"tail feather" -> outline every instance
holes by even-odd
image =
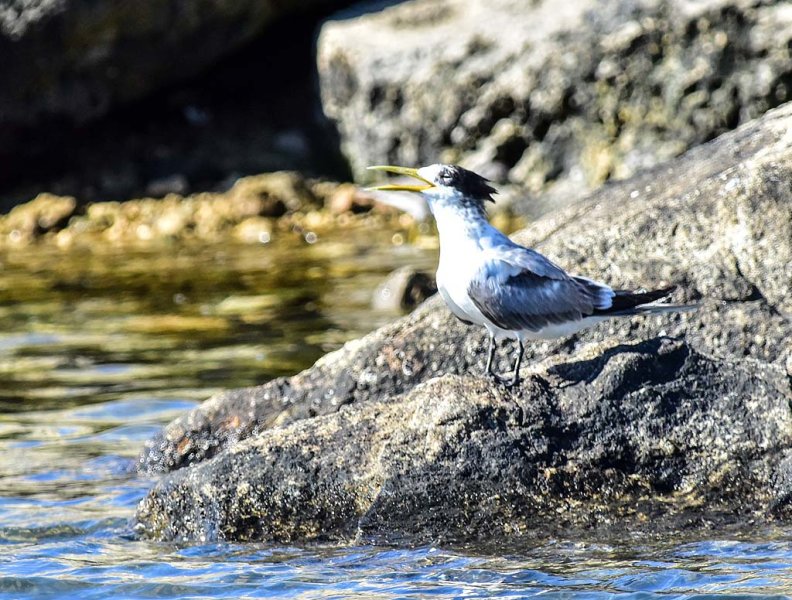
[[[675,290],[677,286],[671,286],[666,288],[648,291],[614,290],[614,295],[611,306],[605,309],[596,309],[593,316],[626,316],[642,314],[656,314],[672,312],[688,312],[698,308],[697,304],[686,305],[672,304],[654,304],[654,302],[668,296]]]
[[[674,312],[690,312],[698,309],[700,305],[696,304],[649,304],[636,307],[631,312],[617,313],[610,313],[618,316],[636,314],[660,314]]]

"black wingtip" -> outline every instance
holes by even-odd
[[[666,297],[672,294],[676,290],[678,286],[672,285],[667,287],[649,291],[647,292],[634,292],[635,295],[642,294],[652,298],[647,302],[652,302]]]
[[[595,314],[605,315],[618,313],[657,301],[668,296],[677,289],[676,284],[668,287],[650,291],[632,290],[614,290],[615,295],[612,300],[612,305],[606,309],[596,311]]]

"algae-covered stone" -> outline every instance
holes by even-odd
[[[276,218],[312,213],[322,206],[323,199],[317,196],[307,180],[295,172],[275,172],[240,178],[224,193],[200,193],[189,196],[170,194],[161,199],[146,198],[122,202],[100,202],[80,207],[74,198],[42,194],[30,202],[17,206],[6,216],[0,216],[0,243],[0,248],[9,245],[18,246],[36,241],[46,234],[64,229],[55,241],[61,245],[92,244],[99,238],[101,242],[115,244],[156,243],[172,239],[209,241],[233,238],[246,243],[256,243],[269,240]],[[327,191],[337,188],[338,184],[323,182]]]
[[[458,162],[501,181],[510,180],[537,192],[559,183],[554,202],[564,203],[609,178],[621,178],[675,156],[790,99],[792,15],[787,2],[652,0],[587,0],[520,2],[509,0],[415,0],[379,11],[326,23],[320,34],[318,61],[324,110],[338,125],[343,149],[357,177],[364,180],[366,165]]]
[[[71,217],[75,215],[78,207],[75,198],[58,196],[46,193],[42,193],[28,203],[16,207],[6,216],[0,219],[0,232],[5,238],[0,244],[9,243],[13,245],[27,243],[46,233],[57,231],[65,226]]]
[[[295,172],[277,172],[266,174],[241,178],[233,186],[227,194],[231,203],[235,206],[244,206],[249,203],[249,216],[256,215],[267,217],[279,217],[290,211],[305,210],[319,206],[319,201],[304,178]]]

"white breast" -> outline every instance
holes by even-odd
[[[470,227],[453,227],[443,228],[443,220],[438,220],[441,236],[441,248],[437,276],[438,289],[450,310],[461,319],[486,327],[494,333],[501,331],[486,318],[470,299],[468,289],[471,281],[484,266],[486,255],[482,250],[480,241],[488,236],[486,231],[471,230]]]
[[[442,261],[441,266],[438,270],[437,275],[437,284],[440,293],[451,311],[461,319],[480,325],[484,325],[488,322],[471,300],[467,292],[467,283],[470,279],[466,274],[456,270],[442,269]]]

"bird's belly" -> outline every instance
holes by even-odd
[[[464,277],[458,277],[444,279],[438,271],[437,278],[438,288],[449,309],[458,317],[473,324],[486,327],[497,339],[514,338],[518,337],[518,332],[506,330],[500,328],[487,319],[471,299],[468,292],[467,283],[468,279]]]
[[[438,287],[443,298],[451,311],[460,318],[479,325],[484,325],[486,320],[482,314],[473,303],[470,299],[466,290],[461,290],[454,286],[443,285],[438,279]]]
[[[474,304],[469,296],[467,286],[469,281],[469,277],[459,269],[454,272],[452,276],[448,276],[443,269],[438,269],[437,276],[437,284],[441,295],[452,312],[459,317],[475,324],[484,325],[486,320],[483,315]]]

